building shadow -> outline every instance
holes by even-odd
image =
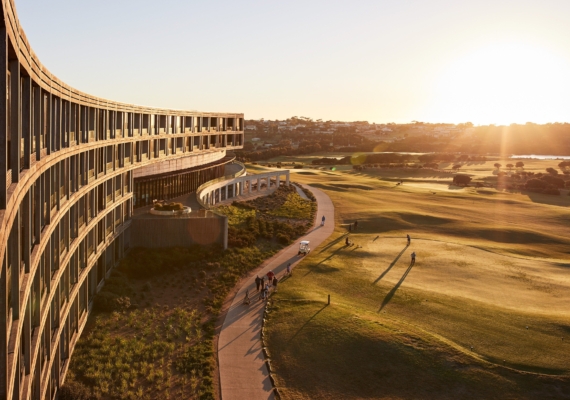
[[[412,262],[402,276],[398,282],[390,291],[386,296],[383,301],[378,311],[379,312],[389,303],[395,294],[398,289],[404,281],[412,269],[415,264],[416,263]]]
[[[373,283],[373,285],[377,283],[379,281],[389,272],[406,250],[409,246],[407,244],[396,257],[389,266]]]

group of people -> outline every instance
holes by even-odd
[[[267,300],[269,296],[269,291],[272,286],[274,291],[276,293],[279,280],[273,271],[270,270],[266,276],[259,277],[261,276],[257,275],[255,279],[256,288],[259,295],[258,300]],[[243,303],[249,306],[250,302],[249,289],[246,292],[245,297]],[[286,276],[291,275],[291,263],[288,263],[286,270]]]

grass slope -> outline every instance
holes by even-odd
[[[295,180],[313,184],[327,191],[335,205],[337,230],[328,242],[313,251],[296,269],[293,277],[282,284],[275,298],[266,326],[269,348],[278,386],[286,399],[435,398],[498,398],[570,398],[570,268],[568,198],[559,198],[554,201],[492,190],[492,195],[472,189],[449,190],[449,185],[433,183],[431,187],[416,186],[426,177],[408,176],[403,185],[396,186],[390,177],[346,171],[335,172],[314,170],[316,175],[296,175]],[[350,235],[356,246],[344,246],[345,223],[359,220],[359,231]],[[418,263],[410,268],[410,254],[414,250],[418,255]],[[412,246],[406,247],[405,236],[408,232],[412,237]],[[324,304],[327,294],[333,298],[330,307]],[[317,302],[291,302],[290,299],[309,299]]]

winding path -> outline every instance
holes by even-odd
[[[297,255],[300,238],[295,243],[284,249],[266,261],[257,269],[251,273],[249,281],[238,290],[227,312],[218,340],[218,352],[221,400],[262,400],[275,398],[262,350],[260,335],[265,302],[257,300],[255,295],[249,307],[241,305],[247,289],[252,294],[256,293],[254,278],[257,274],[264,275],[271,269],[279,277],[283,275],[288,262],[294,267],[302,258]],[[313,187],[305,186],[312,191],[317,201],[317,214],[314,226],[302,239],[310,241],[313,250],[334,232],[334,207],[330,198],[322,191]],[[319,225],[323,214],[327,222],[324,227]]]

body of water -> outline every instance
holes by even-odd
[[[532,154],[534,155],[513,155],[509,158],[516,159],[535,159],[544,160],[555,159],[570,160],[570,156],[566,156],[546,155],[536,155]]]

